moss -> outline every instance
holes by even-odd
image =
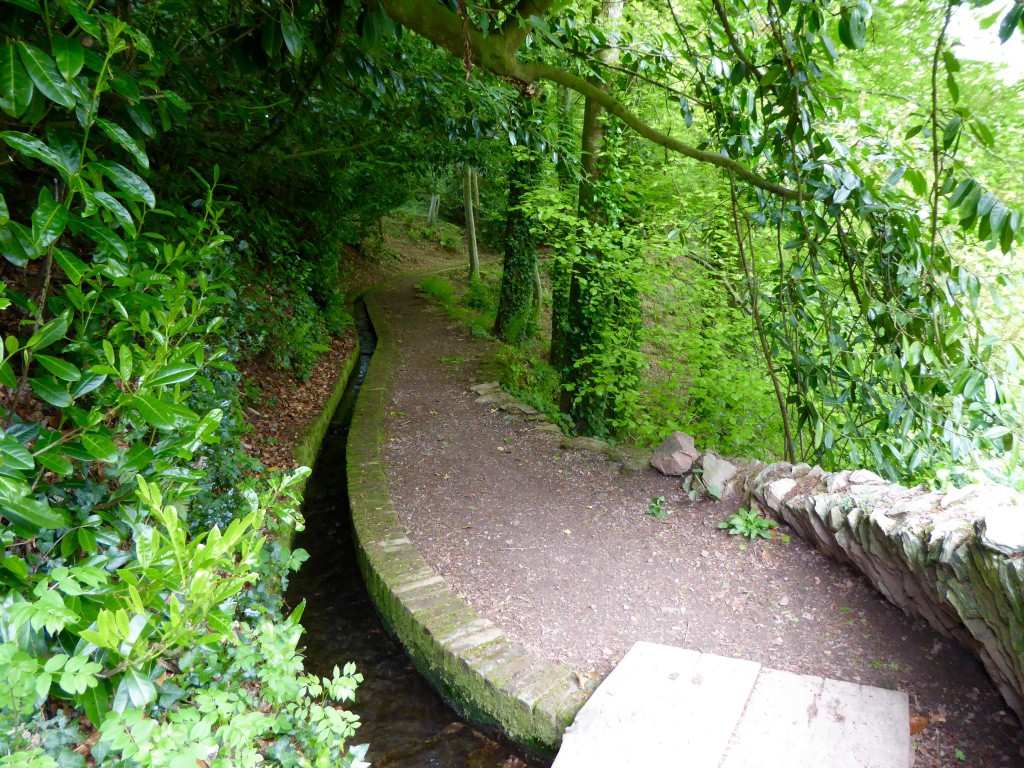
[[[550,754],[558,748],[564,730],[584,701],[568,667],[551,665],[502,637],[454,652],[441,642],[464,626],[469,630],[482,619],[447,589],[403,590],[403,585],[433,571],[414,549],[390,550],[381,543],[406,537],[391,500],[386,475],[380,456],[385,433],[387,390],[396,359],[393,333],[373,291],[364,298],[378,337],[377,347],[354,412],[347,453],[347,472],[358,561],[369,593],[388,631],[397,637],[428,682],[463,716],[480,724],[498,727],[511,739],[533,750]]]

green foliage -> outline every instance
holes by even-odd
[[[502,389],[515,396],[518,400],[538,409],[556,423],[562,423],[564,419],[557,406],[560,381],[557,371],[537,355],[522,347],[514,345],[502,345],[498,354],[498,359]]]
[[[487,314],[492,314],[496,311],[497,303],[497,296],[493,282],[482,280],[470,280],[466,291],[462,298],[462,303],[470,309]]]
[[[772,537],[771,531],[779,526],[776,521],[761,516],[757,511],[741,508],[724,521],[718,523],[718,529],[727,530],[730,535],[740,535],[752,540],[758,537],[768,539]]]
[[[449,306],[453,304],[455,293],[455,288],[449,281],[436,275],[432,275],[425,278],[418,283],[418,288],[425,293],[435,299],[443,305]]]
[[[146,104],[155,104],[165,131],[188,109],[181,97],[159,85],[163,64],[147,35],[118,17],[70,0],[53,9],[22,2],[4,24],[21,53],[16,61],[6,45],[6,72],[17,85],[2,105],[6,130],[0,133],[13,161],[0,168],[3,195],[0,252],[9,265],[1,321],[4,335],[0,371],[5,417],[0,436],[0,545],[0,672],[10,683],[0,700],[1,761],[36,765],[77,764],[161,766],[209,762],[220,765],[356,765],[361,753],[345,751],[358,719],[332,705],[349,701],[360,678],[350,666],[325,681],[305,676],[298,650],[300,612],[280,615],[285,576],[305,559],[285,543],[300,522],[295,486],[308,471],[240,481],[237,418],[237,376],[231,361],[238,339],[224,320],[235,295],[231,238],[222,231],[223,208],[213,199],[219,168],[190,211],[157,209],[157,197],[146,178],[150,163],[147,140],[155,134]],[[223,490],[228,481],[236,501],[217,526],[204,505]],[[76,711],[81,721],[51,714]],[[215,463],[215,478],[202,470]]]
[[[659,496],[651,499],[651,501],[645,513],[654,517],[659,520],[667,519],[669,513],[664,509],[665,500],[665,496]]]

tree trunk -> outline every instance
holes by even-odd
[[[472,176],[473,204],[474,208],[474,231],[478,236],[480,232],[480,223],[481,211],[479,187],[479,173],[477,169],[473,167]]]
[[[533,298],[534,312],[538,318],[543,310],[543,283],[542,283],[538,260],[534,257],[533,278]]]
[[[428,211],[427,226],[432,228],[436,223],[439,210],[440,198],[440,194],[432,194]]]
[[[594,346],[600,342],[600,308],[591,306],[583,288],[590,276],[591,264],[602,257],[600,253],[584,253],[571,266],[568,290],[563,296],[566,303],[564,309],[553,310],[552,339],[552,363],[560,373],[562,386],[559,403],[560,410],[569,415],[578,434],[603,435],[607,433],[605,399],[583,385],[593,376],[591,366],[579,363]],[[594,190],[600,177],[599,159],[604,137],[604,124],[600,118],[604,109],[594,100],[588,97],[585,102],[581,142],[581,162],[583,177],[580,182],[578,211],[580,218],[598,222],[605,217]],[[623,0],[605,0],[598,12],[613,20],[621,17]],[[612,47],[598,54],[602,60],[609,62],[617,59],[617,51]],[[598,79],[591,77],[591,82],[598,87],[603,87]]]
[[[471,281],[479,279],[479,256],[477,248],[472,188],[472,177],[473,171],[467,162],[464,167],[464,202],[467,238],[469,254],[469,277]]]
[[[532,187],[536,161],[532,154],[521,153],[516,157],[509,169],[509,185],[504,248],[503,268],[498,307],[493,334],[504,341],[517,344],[532,335],[536,328],[537,320],[537,305],[534,299],[534,278],[538,275],[536,242],[528,220],[519,207],[522,196]]]

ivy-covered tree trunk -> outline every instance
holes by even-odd
[[[568,290],[564,295],[565,308],[553,313],[558,320],[553,322],[552,338],[553,362],[561,377],[560,411],[569,415],[578,434],[603,436],[609,432],[607,421],[608,402],[606,396],[596,388],[588,385],[594,377],[592,355],[600,346],[603,307],[595,306],[593,299],[598,295],[589,285],[595,264],[603,255],[586,249],[571,267]],[[579,184],[579,218],[597,222],[605,218],[597,192],[601,171],[600,157],[604,141],[605,123],[601,118],[604,110],[595,99],[588,97],[585,102],[581,142],[582,179]],[[596,16],[603,15],[613,21],[622,15],[623,0],[605,0]],[[617,59],[615,48],[609,48],[600,55],[605,62]],[[604,84],[592,77],[591,82],[597,87],[604,88]]]
[[[499,338],[509,343],[519,343],[533,333],[536,327],[537,309],[534,280],[537,269],[536,239],[531,230],[530,223],[520,208],[522,195],[532,188],[536,159],[529,151],[518,152],[508,171],[509,185],[504,246],[503,268],[498,307],[493,333]]]

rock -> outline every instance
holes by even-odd
[[[975,526],[981,543],[985,548],[1009,557],[1013,557],[1024,554],[1024,510],[1019,508],[1003,507],[987,512],[976,521]]]
[[[531,429],[533,431],[562,435],[562,430],[558,425],[551,423],[541,423]]]
[[[693,464],[700,456],[700,452],[696,450],[693,437],[679,431],[673,433],[658,446],[650,460],[650,464],[662,474],[670,476],[680,476],[691,469]]]
[[[481,404],[496,404],[500,406],[508,403],[515,402],[515,399],[506,393],[500,391],[497,391],[482,395],[476,398],[475,402]]]
[[[525,415],[534,415],[538,413],[537,409],[527,404],[514,400],[499,404],[500,410],[511,413],[517,413]]]
[[[561,442],[561,448],[567,450],[573,450],[586,451],[603,454],[607,457],[612,453],[613,449],[611,445],[605,441],[594,438],[581,436],[579,437],[566,437]]]
[[[782,478],[771,483],[766,486],[764,492],[764,497],[766,506],[775,512],[779,512],[782,502],[786,496],[796,485],[797,481],[791,478]]]
[[[489,394],[500,390],[500,383],[497,381],[490,381],[471,386],[470,390],[480,395]]]
[[[748,470],[745,489],[752,499],[768,507],[822,552],[856,567],[884,596],[907,613],[923,618],[933,629],[972,650],[984,666],[1011,709],[1024,721],[1024,649],[1019,640],[1024,632],[1024,495],[1005,487],[977,485],[944,493],[891,484],[865,469],[818,475],[825,481],[809,496],[792,492],[803,469],[781,464],[759,470]],[[703,457],[706,466],[712,454]]]
[[[701,478],[710,495],[719,499],[725,498],[733,489],[731,481],[737,475],[738,469],[735,465],[719,457],[713,453],[708,453],[703,456],[702,465],[703,473]]]
[[[636,475],[645,472],[650,465],[651,457],[650,453],[641,449],[635,448],[624,448],[620,450],[620,473],[627,475]]]

